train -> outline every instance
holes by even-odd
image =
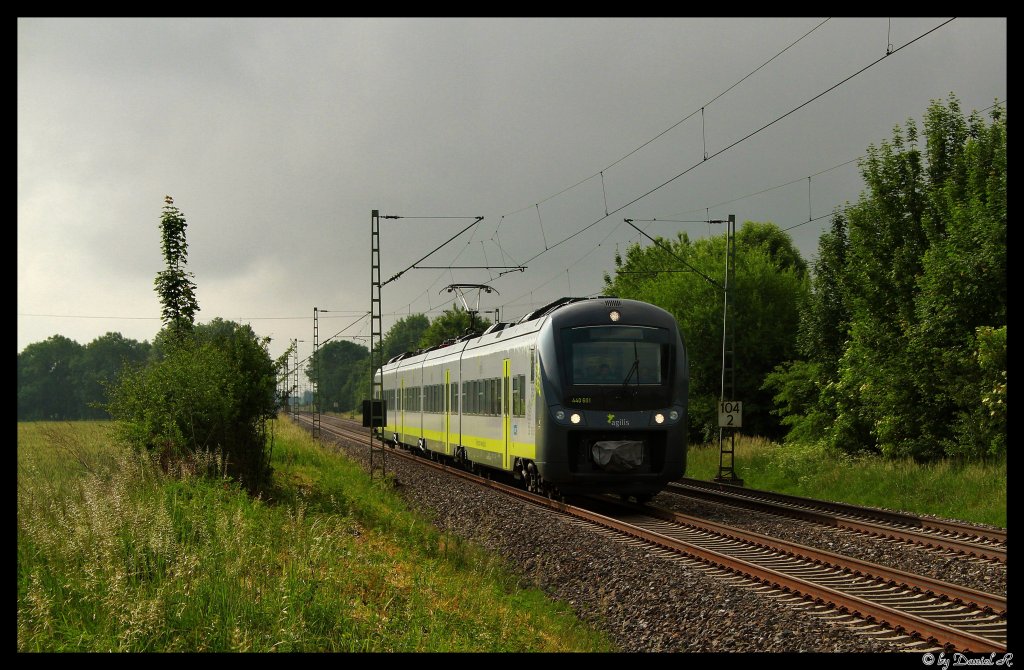
[[[639,301],[602,296],[594,298],[561,298],[510,322],[496,322],[481,333],[473,333],[425,350],[399,354],[374,372],[384,401],[383,426],[374,429],[392,447],[408,449],[429,457],[453,461],[461,466],[510,476],[526,489],[554,497],[581,494],[612,494],[644,503],[686,472],[689,369],[686,345],[673,316],[657,306]]]

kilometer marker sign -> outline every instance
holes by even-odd
[[[738,428],[742,427],[742,401],[719,401],[718,420],[719,426],[725,428]]]

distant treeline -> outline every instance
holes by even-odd
[[[162,332],[152,343],[125,338],[119,333],[109,332],[84,346],[62,335],[54,335],[44,341],[30,344],[18,356],[18,421],[111,419],[106,409],[110,388],[116,384],[125,366],[141,366],[161,358],[165,349]],[[332,340],[322,344],[317,352],[301,364],[304,381],[312,387],[319,377],[320,405],[323,411],[348,411],[357,409],[369,392],[369,350],[364,346],[342,340]],[[491,321],[455,307],[430,321],[425,315],[415,315],[399,320],[385,335],[382,346],[385,360],[401,353],[433,345],[468,332],[485,329]],[[226,327],[232,323],[216,319],[209,324],[199,326],[199,330]],[[304,404],[312,399],[311,391],[299,389],[300,402]],[[283,358],[283,373],[287,371],[290,354]],[[278,400],[286,405],[288,398],[284,396]]]
[[[140,342],[123,337],[120,333],[109,332],[84,346],[62,335],[54,335],[44,341],[30,344],[18,356],[18,373],[17,415],[19,421],[56,420],[109,419],[110,415],[104,408],[107,401],[107,385],[116,381],[125,365],[141,365],[154,356],[154,346],[147,341]]]

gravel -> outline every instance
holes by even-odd
[[[525,586],[535,586],[572,607],[580,618],[607,632],[623,652],[767,652],[853,653],[922,650],[889,633],[864,634],[834,621],[835,611],[817,617],[809,603],[786,604],[793,598],[654,548],[628,542],[541,508],[394,457],[389,454],[387,469],[397,480],[396,488],[411,505],[427,514],[442,531],[454,533],[503,556]],[[844,532],[707,504],[661,494],[651,504],[668,506],[764,533],[906,569],[927,565],[949,581],[951,567],[982,583],[999,580],[998,568],[958,558],[936,555],[914,547],[856,537]],[[342,448],[347,455],[367,466],[369,451],[365,445]],[[1005,589],[1005,567],[1000,581]]]

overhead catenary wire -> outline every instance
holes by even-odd
[[[693,166],[628,203],[612,211],[573,234],[553,244],[548,243],[539,210],[539,205],[597,176],[601,177],[603,182],[603,172],[643,148],[695,114],[695,111],[658,135],[620,158],[602,170],[534,204],[544,239],[545,249],[521,264],[525,266],[548,251],[581,234],[604,219],[645,197],[692,170]],[[870,68],[889,55],[905,48],[952,21],[955,17],[936,26],[845,78],[836,84],[722,149],[707,156],[708,160],[721,154],[762,131]],[[700,108],[700,111],[749,77],[823,25],[828,18],[817,25],[760,66],[728,88]],[[501,217],[495,231],[496,235],[504,218],[527,209],[524,207]],[[499,273],[499,278],[509,271]]]
[[[879,63],[892,54],[887,54],[872,62],[788,111],[710,155],[706,159],[694,164],[681,172],[605,215],[565,238],[549,246],[528,259],[525,263],[530,263],[543,254],[578,236],[609,216],[618,212],[639,201],[690,172],[710,160],[728,151],[782,120]],[[896,53],[951,22],[951,18],[895,49],[892,53]]]
[[[884,57],[882,57],[872,62],[828,88],[785,113],[725,147],[709,155],[708,159],[713,158],[725,152],[757,134],[817,99],[857,76],[872,67],[878,64]],[[545,250],[519,264],[525,266],[548,251],[585,232],[605,218],[620,211],[626,207],[649,195],[655,191],[687,173],[696,166],[692,167],[650,190],[623,206],[611,211],[604,217],[602,217],[569,236],[552,244],[546,240],[546,231],[543,231],[545,240]],[[885,55],[891,55],[913,44],[933,32],[943,27],[955,19],[955,16],[930,29]],[[533,205],[538,212],[539,217],[539,204],[547,201],[587,181],[595,176],[599,176],[603,178],[603,170],[563,190],[538,202]],[[816,176],[856,161],[857,159],[851,159],[837,165],[815,173],[810,176]],[[722,203],[716,206],[762,193],[768,190],[779,188],[788,184],[773,187]],[[501,220],[495,230],[496,236],[505,217],[523,211],[525,207],[506,215],[502,215]],[[730,90],[758,70],[755,70],[715,98],[712,102],[719,97]],[[608,166],[608,168],[624,159],[650,142],[648,142]],[[824,23],[824,21],[800,38],[801,39],[812,32]],[[811,220],[819,220],[826,217],[814,217],[812,212]],[[787,49],[799,42],[799,38],[791,44]],[[650,141],[652,141],[665,133],[661,133]],[[498,275],[500,277],[508,272],[503,272]],[[781,55],[786,49],[785,49],[775,56]],[[686,120],[686,117],[676,124]],[[762,67],[772,60],[768,60]],[[798,181],[807,177],[801,177]],[[669,128],[664,132],[668,132]],[[545,282],[543,285],[550,282]]]
[[[589,176],[566,188],[539,201],[537,205],[542,204],[575,188],[598,176],[603,177],[603,172],[625,160],[663,136],[694,116],[699,111],[703,113],[703,109],[720,98],[754,74],[763,68],[829,21],[831,16],[821,22],[756,68],[707,102],[700,109],[695,110],[656,135],[606,166],[600,171]],[[527,209],[528,205],[507,214],[507,216],[511,216]],[[606,215],[610,215],[607,211],[606,206]]]
[[[809,177],[801,177],[780,185],[775,186],[729,200],[711,206],[716,207],[733,202],[758,195],[779,188],[791,185]],[[814,177],[856,162],[863,159],[866,156],[860,156],[855,158],[844,161],[840,163],[811,174],[810,177]],[[555,280],[560,275],[556,275],[536,286],[531,290],[518,296],[515,301],[525,297],[528,292],[530,296],[530,302],[525,304],[532,306],[536,304],[533,297],[534,292]],[[816,216],[811,216],[810,220],[801,222],[781,229],[782,231],[786,231],[806,225],[806,224],[828,218],[833,215],[834,211],[827,214]],[[1003,98],[1002,100],[998,100],[993,104],[977,110],[977,113],[983,113],[992,109],[1006,104],[1007,99]],[[950,22],[946,22],[938,26],[919,36],[910,42],[900,47],[901,49],[943,26]],[[575,265],[593,253],[600,244],[590,250],[579,259],[574,265]],[[522,304],[511,300],[510,303],[506,303],[506,308]],[[710,227],[710,208],[706,208],[707,219],[702,222],[708,222]],[[668,219],[651,219],[648,221],[672,221]],[[699,222],[695,221],[683,220],[682,222]],[[859,72],[847,78],[847,80],[859,73]],[[611,235],[607,235],[605,239]]]
[[[445,246],[450,242],[483,220],[483,216],[472,217],[475,220],[443,243],[429,252],[412,264],[403,270],[397,273],[380,285],[382,287],[401,277],[406,272],[416,267],[418,263],[424,260]],[[383,218],[438,218],[463,219],[471,217],[390,217],[384,216]]]
[[[664,245],[659,241],[651,237],[645,232],[638,227],[629,219],[625,219],[624,221],[660,248],[678,260],[697,274],[713,285],[721,290],[725,290],[725,287],[720,283],[709,277],[692,265],[669,248]]]

